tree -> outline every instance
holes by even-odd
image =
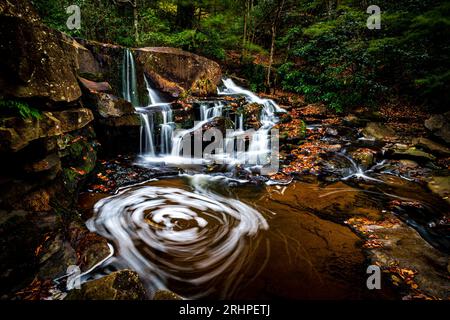
[[[271,74],[274,54],[275,48],[275,43],[277,35],[277,28],[281,18],[286,1],[287,0],[275,0],[274,3],[274,14],[271,23],[271,40],[270,49],[269,62],[268,66],[266,82],[267,88],[271,89]]]

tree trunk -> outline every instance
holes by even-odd
[[[192,29],[193,27],[195,16],[195,6],[188,0],[178,0],[177,5],[177,13],[176,22],[177,26],[183,29]]]
[[[244,29],[243,33],[242,52],[242,56],[245,56],[246,54],[246,46],[247,34],[248,16],[248,0],[245,0],[244,19]]]
[[[135,39],[136,45],[139,41],[139,28],[138,13],[138,9],[137,0],[135,0],[133,7],[133,13],[134,25]]]
[[[272,20],[271,33],[271,45],[267,75],[266,84],[266,85],[269,91],[271,87],[271,75],[273,60],[275,48],[275,44],[277,28],[277,24],[279,23],[285,2],[285,0],[282,0],[280,4],[278,5],[274,19]]]

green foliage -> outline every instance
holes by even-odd
[[[433,105],[438,105],[449,98],[449,93],[450,45],[444,39],[450,39],[449,4],[443,4],[439,1],[399,1],[395,4],[384,2],[378,4],[382,9],[382,30],[370,30],[365,26],[368,16],[357,1],[344,1],[342,5],[336,8],[331,15],[315,15],[314,19],[301,28],[298,27],[288,31],[280,43],[285,46],[288,42],[291,46],[288,61],[277,70],[284,89],[305,95],[306,102],[322,102],[337,111],[361,105],[373,106],[381,103],[392,95],[400,93],[413,99]]]
[[[324,1],[320,0],[257,0],[253,1],[243,0],[138,0],[136,11],[129,3],[107,0],[88,1],[84,0],[32,0],[46,24],[74,36],[129,46],[166,46],[177,47],[218,60],[225,60],[227,51],[244,52],[251,57],[245,57],[235,71],[250,81],[251,89],[257,91],[265,90],[268,56],[271,48],[272,30],[276,27],[276,45],[273,66],[278,68],[276,81],[283,89],[305,95],[308,102],[322,102],[338,111],[362,105],[378,105],[387,99],[400,95],[420,103],[438,107],[448,105],[450,94],[449,70],[450,62],[450,2],[442,0],[380,0],[376,3],[382,10],[382,30],[370,30],[366,27],[368,2],[359,0]],[[68,15],[65,10],[71,4],[79,5],[82,12],[82,30],[68,30],[66,26]],[[259,59],[265,66],[253,64],[256,55]],[[135,16],[138,23],[137,33],[134,27]],[[244,25],[246,21],[246,36],[244,41]],[[283,1],[283,10],[278,11]]]
[[[250,89],[255,92],[259,92],[264,91],[266,87],[265,85],[266,69],[264,66],[254,63],[250,56],[246,58],[243,58],[241,63],[242,75],[249,81],[250,85]]]
[[[41,119],[42,115],[40,111],[34,108],[29,106],[27,103],[19,101],[13,100],[8,100],[0,99],[0,109],[5,112],[7,113],[11,113],[14,115],[19,115],[21,118],[26,119],[30,118],[33,119]]]

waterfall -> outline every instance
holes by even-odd
[[[172,139],[173,131],[173,114],[169,104],[165,104],[161,107],[163,107],[162,113],[163,119],[163,124],[161,124],[161,153],[164,154],[169,154],[171,150]]]
[[[215,102],[213,107],[208,108],[210,104],[204,103],[200,105],[200,113],[201,121],[196,124],[193,128],[185,130],[181,132],[175,137],[174,136],[173,146],[172,150],[171,155],[176,157],[180,156],[182,150],[183,144],[183,138],[189,134],[199,129],[206,123],[210,121],[216,117],[222,116],[223,110],[223,106],[224,106],[222,102]]]
[[[149,103],[148,109],[157,108],[161,113],[163,122],[160,125],[161,130],[160,135],[160,154],[165,155],[170,154],[171,150],[173,131],[174,126],[173,119],[173,113],[171,107],[169,103],[164,102],[160,95],[158,94],[157,90],[153,88],[145,75],[144,76],[144,80],[146,87],[148,93]]]
[[[279,107],[273,100],[267,99],[263,99],[257,96],[252,92],[238,86],[230,79],[224,79],[223,83],[225,87],[224,91],[217,90],[219,95],[244,95],[248,103],[256,103],[263,106],[260,116],[261,126],[252,137],[248,151],[248,155],[251,162],[260,164],[265,162],[266,158],[271,154],[270,145],[270,131],[278,120],[274,112],[285,112],[285,110]],[[243,131],[243,119],[241,115],[238,122],[239,124],[239,130]]]
[[[152,134],[153,130],[152,126],[153,122],[153,116],[147,113],[142,113],[140,114],[144,125],[141,128],[141,154],[146,155],[154,155],[155,153],[153,139]]]
[[[260,166],[267,164],[271,153],[271,130],[278,121],[276,113],[284,110],[279,107],[274,101],[260,98],[253,93],[236,85],[231,79],[223,79],[225,90],[217,92],[221,95],[239,95],[244,97],[248,103],[259,103],[262,107],[260,117],[261,126],[255,133],[247,132],[244,125],[245,119],[244,114],[236,114],[235,118],[234,133],[226,136],[223,142],[224,152],[214,152],[207,157],[199,154],[192,157],[192,151],[184,156],[183,148],[191,139],[192,135],[203,127],[206,123],[211,122],[214,118],[223,116],[227,101],[221,101],[208,102],[204,101],[199,103],[199,118],[193,127],[178,132],[174,135],[175,127],[172,104],[165,102],[156,89],[152,87],[151,81],[144,76],[144,80],[148,95],[149,105],[137,108],[143,120],[141,142],[142,146],[141,155],[144,155],[141,159],[145,165],[151,163],[182,164],[204,164],[213,161],[229,165],[238,164],[248,164]],[[158,139],[158,146],[153,145],[153,131],[155,127],[160,129],[160,135]],[[250,137],[250,144],[245,148],[246,142]],[[154,114],[160,114],[161,118],[154,118]],[[161,119],[160,123],[153,123],[157,119]],[[126,59],[132,64],[132,59]]]
[[[135,107],[139,106],[139,101],[137,91],[137,83],[135,63],[133,55],[131,51],[127,48],[124,52],[123,58],[122,69],[122,94],[124,99],[132,103]]]
[[[151,86],[146,76],[144,74],[144,80],[148,94],[149,101],[149,105],[155,105],[163,103],[163,102],[157,91]]]
[[[135,62],[132,52],[128,48],[124,50],[122,69],[122,94],[123,98],[133,104],[134,108],[139,108],[139,100],[137,86],[137,80]],[[140,132],[140,146],[141,154],[150,155],[154,155],[155,149],[153,139],[153,125],[152,116],[146,113],[139,112],[142,124]]]

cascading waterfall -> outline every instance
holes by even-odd
[[[133,104],[138,112],[140,107],[137,85],[137,80],[135,62],[132,52],[127,47],[124,52],[122,67],[122,94],[123,98]],[[152,155],[156,154],[153,140],[153,118],[150,114],[139,112],[142,124],[140,132],[140,138],[141,154]]]
[[[174,157],[179,157],[182,151],[183,145],[183,138],[197,130],[203,127],[202,126],[216,117],[222,116],[223,110],[223,102],[215,102],[213,107],[209,107],[209,104],[200,104],[201,121],[196,124],[193,128],[185,130],[179,133],[174,137],[173,146],[171,154]]]
[[[201,102],[199,106],[200,120],[191,128],[183,130],[174,135],[173,130],[175,125],[173,121],[173,113],[170,104],[163,101],[144,75],[150,103],[147,107],[141,109],[141,113],[150,112],[160,112],[162,116],[159,153],[157,157],[153,154],[142,154],[145,156],[141,159],[144,165],[148,163],[185,164],[204,164],[214,160],[219,160],[223,163],[231,165],[236,164],[244,164],[249,163],[259,165],[265,164],[271,154],[271,136],[270,131],[278,120],[275,113],[283,111],[274,101],[266,99],[261,99],[251,92],[238,86],[231,79],[223,79],[225,90],[219,91],[219,95],[239,95],[244,96],[248,103],[257,103],[263,106],[260,116],[261,128],[251,135],[250,143],[245,153],[242,150],[236,151],[235,138],[245,137],[244,118],[244,114],[237,114],[235,120],[235,132],[229,137],[225,137],[224,144],[225,148],[224,152],[207,157],[193,158],[191,154],[185,157],[182,155],[184,146],[187,141],[186,138],[191,137],[193,133],[202,128],[206,123],[211,122],[214,118],[223,116],[225,104],[227,103],[222,101],[208,102]],[[153,130],[152,126],[144,123],[143,131]]]
[[[158,93],[150,84],[146,76],[144,74],[144,80],[148,94],[149,104],[143,111],[144,112],[148,111],[152,109],[158,109],[161,113],[163,122],[160,126],[161,130],[160,145],[160,154],[165,155],[169,154],[171,150],[173,131],[174,124],[173,121],[173,113],[170,104],[163,101],[163,100]]]
[[[218,95],[243,95],[249,103],[256,103],[263,106],[260,117],[261,125],[260,129],[256,131],[251,140],[248,151],[247,156],[250,162],[260,164],[264,163],[271,152],[270,147],[270,131],[278,120],[274,112],[285,112],[285,110],[279,107],[273,100],[260,98],[250,91],[237,86],[231,79],[224,79],[223,83],[225,87],[224,91],[218,91]],[[243,132],[243,117],[241,114],[238,121],[239,125],[239,130]]]
[[[138,97],[136,71],[134,58],[132,53],[128,48],[124,50],[122,69],[122,95],[124,99],[132,103],[134,107],[139,107],[139,101]]]
[[[161,124],[161,153],[164,154],[168,154],[172,151],[171,150],[173,131],[173,113],[170,107],[171,106],[166,104],[162,106],[163,108],[162,112],[163,120],[163,124]]]

